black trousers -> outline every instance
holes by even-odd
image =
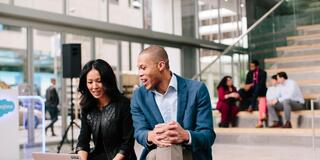
[[[245,89],[241,88],[238,92],[241,98],[241,102],[239,106],[240,111],[242,111],[246,110],[251,106],[253,110],[257,110],[257,99],[259,95],[258,96],[259,88],[254,86],[254,87],[247,91]]]
[[[54,124],[58,119],[58,115],[59,111],[57,107],[58,106],[50,105],[46,105],[46,111],[48,111],[50,115],[51,122],[49,124],[45,129],[47,131],[48,128],[52,128],[51,129],[52,134],[54,134]]]

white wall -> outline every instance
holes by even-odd
[[[18,6],[32,8],[40,10],[52,12],[59,13],[63,13],[63,0],[14,0],[14,4]]]
[[[97,20],[102,21],[106,21],[107,13],[107,0],[89,0],[91,1],[85,0],[67,0],[67,14],[70,15],[85,18]]]
[[[172,25],[173,27],[172,20],[172,1],[170,0],[156,0],[152,1],[152,30],[155,31],[167,33],[171,33],[173,32]]]
[[[139,28],[143,28],[143,21],[142,8],[138,9],[136,9],[129,7],[129,1],[127,0],[119,0],[119,2],[118,4],[114,4],[110,3],[109,6],[110,11],[109,14],[109,19],[110,23],[113,23],[128,26]]]

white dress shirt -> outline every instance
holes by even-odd
[[[175,75],[173,73],[168,87],[166,92],[163,94],[160,93],[155,90],[151,91],[154,93],[155,100],[160,111],[162,116],[165,123],[172,121],[177,121],[177,98],[178,100],[177,91],[177,80]]]
[[[290,79],[286,79],[283,84],[279,84],[280,95],[279,99],[278,97],[279,102],[283,102],[285,100],[291,100],[301,102],[299,103],[304,103],[304,98],[302,93],[297,83],[294,81]]]
[[[278,85],[274,85],[276,86],[272,86],[268,87],[266,95],[266,98],[268,102],[273,100],[277,100],[280,96],[280,92],[278,88]]]
[[[153,94],[154,92],[154,97],[157,105],[159,109],[163,119],[165,123],[167,123],[171,121],[177,121],[177,117],[178,97],[178,89],[177,78],[173,73],[168,87],[166,92],[163,94],[160,93],[155,90],[152,90]],[[191,135],[189,131],[188,132],[189,136],[189,140],[188,144],[191,144]]]

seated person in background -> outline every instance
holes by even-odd
[[[221,122],[219,123],[219,127],[228,128],[230,123],[231,123],[232,127],[236,127],[237,123],[237,115],[239,111],[238,107],[235,102],[239,99],[239,94],[238,94],[236,89],[233,84],[232,77],[230,76],[225,76],[220,82],[217,88],[218,92],[218,96],[217,109],[220,111],[221,115]]]
[[[277,75],[273,75],[271,78],[271,86],[268,87],[266,95],[267,105],[267,106],[271,106],[273,100],[277,100],[279,98],[280,94],[278,90]],[[262,121],[259,122],[261,123],[257,125],[257,128],[262,128],[263,126]],[[267,110],[266,110],[264,114],[268,114],[267,113]],[[267,118],[264,120],[267,121]],[[266,116],[268,115],[264,115]]]
[[[270,120],[273,121],[273,125],[269,127],[273,128],[277,127],[281,127],[280,120],[276,111],[283,110],[284,110],[285,126],[284,124],[283,128],[292,128],[291,121],[290,123],[291,117],[291,112],[292,110],[296,110],[303,109],[304,103],[304,98],[300,89],[297,83],[294,81],[288,78],[287,74],[285,72],[281,72],[277,73],[277,81],[279,85],[278,84],[279,97],[276,99],[271,100],[269,107],[268,105]]]
[[[239,92],[241,99],[240,110],[246,110],[250,112],[254,111],[252,110],[256,108],[257,108],[257,103],[258,97],[265,97],[267,88],[266,85],[266,80],[267,74],[263,69],[259,68],[259,62],[256,60],[252,60],[250,64],[250,71],[247,73],[246,80],[244,88],[240,89]]]

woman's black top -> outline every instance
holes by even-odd
[[[134,138],[133,136],[134,132],[132,119],[130,111],[130,102],[127,98],[123,98],[117,102],[111,102],[108,106],[101,110],[96,107],[88,111],[82,111],[81,122],[81,127],[80,134],[78,138],[77,151],[82,150],[89,152],[89,159],[98,159],[111,160],[115,157],[118,152],[124,155],[126,160],[136,160],[136,156],[134,150]],[[95,147],[90,153],[90,146],[91,134],[94,142]]]

